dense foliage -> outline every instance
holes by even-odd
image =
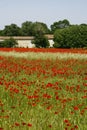
[[[16,40],[12,38],[8,39],[5,40],[0,42],[0,47],[8,47],[6,48],[16,47],[18,44]]]
[[[87,25],[72,25],[74,26],[70,26],[70,27],[58,30],[55,31],[54,36],[54,43],[55,41],[54,47],[59,48],[82,48],[87,47]]]
[[[68,20],[66,19],[62,20],[61,20],[57,22],[54,22],[51,26],[51,31],[54,32],[58,29],[60,29],[65,28],[70,26],[70,24]]]
[[[46,34],[50,32],[46,24],[41,22],[35,22],[27,21],[21,24],[23,25],[20,27],[19,28],[16,24],[6,25],[4,29],[2,30],[0,30],[0,35],[3,36],[35,36],[39,30],[41,32],[44,34]]]
[[[4,29],[3,31],[2,29],[1,35],[4,36],[20,36],[21,35],[21,31],[19,27],[15,24],[10,24],[12,25],[6,25]]]
[[[46,48],[50,46],[48,45],[50,45],[48,40],[47,37],[40,33],[37,33],[37,35],[35,35],[35,37],[33,41],[32,40],[33,45],[34,43],[36,47],[41,48]]]

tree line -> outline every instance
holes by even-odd
[[[53,23],[50,27],[49,29],[48,27],[45,23],[41,22],[35,22],[27,21],[23,23],[22,23],[21,27],[17,26],[16,24],[6,25],[3,30],[0,30],[0,36],[12,36],[10,37],[15,36],[33,36],[35,37],[33,41],[31,42],[37,47],[49,47],[49,43],[47,37],[45,37],[45,34],[53,34],[54,36],[54,43],[53,47],[58,48],[82,48],[87,47],[87,24],[73,25],[71,25],[69,21],[66,19],[58,21],[57,21]],[[9,45],[7,43],[9,43],[8,41],[4,41],[7,42],[5,45]],[[1,47],[5,44],[3,43],[1,44],[0,45]],[[10,40],[12,40],[11,38]]]
[[[0,35],[3,36],[34,36],[39,32],[43,33],[44,34],[50,33],[50,31],[45,23],[39,22],[35,22],[27,21],[23,23],[22,23],[21,27],[17,26],[16,24],[6,25],[3,30],[0,30]]]

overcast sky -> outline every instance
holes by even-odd
[[[19,26],[21,26],[22,23],[26,21],[30,21],[35,22],[37,21],[46,23],[49,27],[52,23],[53,25],[53,22],[65,19],[67,19],[69,20],[71,24],[77,24],[86,23],[87,25],[87,0],[0,0],[0,29],[2,29],[6,26],[4,25],[11,25],[9,24],[14,23],[18,25]]]

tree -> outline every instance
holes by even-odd
[[[79,25],[83,26],[87,26],[87,24],[83,23]]]
[[[3,30],[0,30],[0,36],[3,36]]]
[[[35,22],[27,21],[23,23],[21,29],[23,37],[24,36],[34,36],[39,32],[43,33],[44,34],[49,33],[49,30],[46,24],[45,23],[37,22]]]
[[[31,21],[27,21],[23,23],[22,22],[21,32],[22,30],[22,35],[25,36],[32,36],[34,34],[32,33],[33,23]]]
[[[6,36],[20,36],[21,34],[20,28],[15,24],[13,24],[5,26],[4,30],[3,31],[3,35]]]
[[[38,33],[37,35],[36,33],[34,40],[33,39],[32,44],[36,44],[34,45],[38,48],[48,48],[49,46],[50,45],[48,40],[46,36],[45,37],[42,33]]]
[[[37,35],[38,32],[40,32],[44,34],[50,33],[49,32],[49,30],[46,24],[44,23],[39,22],[35,22],[34,24],[33,22],[33,29],[32,27],[34,37],[36,35]]]
[[[9,48],[16,47],[18,44],[15,39],[11,38],[0,42],[0,47],[4,47]]]
[[[51,27],[51,31],[54,32],[56,31],[54,30],[61,29],[65,28],[69,26],[70,26],[70,24],[68,20],[66,19],[62,20],[61,22],[61,20],[57,22],[55,22],[49,27]]]
[[[73,26],[59,30],[56,30],[54,34],[54,42],[55,42],[53,46],[57,48],[80,48],[87,47],[87,26],[81,25],[73,25]]]

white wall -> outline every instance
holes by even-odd
[[[31,41],[33,40],[17,40],[18,44],[18,47],[21,47],[28,48],[26,47],[31,48],[35,47],[34,43],[33,45]]]
[[[48,40],[50,44],[50,47],[53,47],[54,41],[52,40]]]

